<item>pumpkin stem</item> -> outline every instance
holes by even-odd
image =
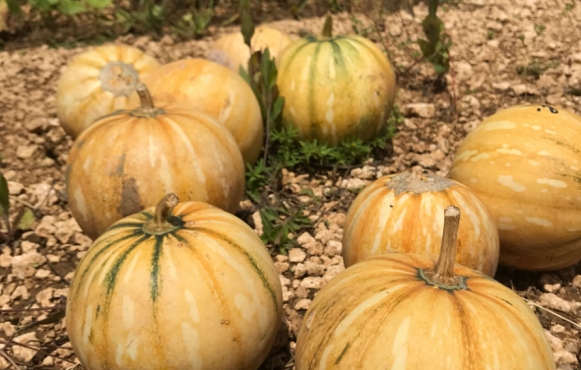
[[[158,108],[154,106],[153,100],[149,91],[143,83],[139,82],[135,89],[139,96],[141,102],[141,106],[131,111],[130,114],[137,117],[145,118],[149,118],[154,117],[160,114],[164,114],[164,110],[162,108]]]
[[[444,210],[444,220],[443,235],[439,258],[434,268],[434,274],[432,279],[437,282],[444,285],[453,285],[457,283],[458,279],[454,274],[455,260],[457,248],[457,242],[460,217],[460,211],[458,207],[451,205]]]
[[[141,105],[141,109],[144,111],[153,111],[155,108],[150,92],[144,84],[140,82],[135,88],[140,98]]]
[[[175,193],[169,193],[158,203],[155,210],[155,214],[153,220],[146,223],[143,226],[144,231],[153,234],[162,234],[172,230],[176,228],[176,226],[170,223],[169,219],[172,211],[175,206],[179,203],[179,199]]]
[[[410,183],[422,180],[423,176],[424,178],[423,171],[423,167],[419,166],[415,166],[411,169],[411,173],[409,177],[408,178],[408,182]]]
[[[330,14],[326,17],[321,35],[321,36],[327,38],[332,38],[332,18]]]

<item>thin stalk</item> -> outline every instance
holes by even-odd
[[[170,223],[169,219],[174,207],[179,203],[179,199],[175,193],[169,193],[157,204],[153,220],[146,222],[143,226],[143,230],[148,233],[153,234],[161,235],[176,229],[178,227]]]
[[[136,87],[136,91],[138,94],[140,98],[141,105],[141,109],[144,111],[153,111],[155,108],[150,92],[144,84],[140,82]]]
[[[444,227],[442,241],[439,258],[434,268],[433,280],[444,285],[452,285],[457,282],[457,278],[454,274],[455,258],[456,257],[458,232],[460,217],[460,211],[458,207],[451,205],[444,210]]]
[[[179,203],[179,199],[173,192],[167,195],[157,204],[155,212],[154,221],[157,227],[161,227],[165,226],[168,222],[169,215],[170,215],[173,208]]]

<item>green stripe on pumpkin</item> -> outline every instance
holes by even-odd
[[[105,280],[106,288],[106,303],[104,311],[107,314],[110,302],[115,286],[117,279],[118,274],[127,258],[130,253],[142,243],[151,237],[148,235],[143,235],[133,242],[117,259],[111,268],[107,273]]]
[[[134,237],[142,233],[141,231],[137,231],[132,234],[125,235],[106,244],[106,246],[100,249],[89,261],[77,283],[75,287],[75,291],[73,295],[78,294],[78,290],[81,287],[82,283],[86,276],[92,268],[93,264],[97,258],[113,246],[123,241]]]
[[[145,222],[140,221],[136,221],[134,222],[123,222],[115,224],[108,228],[108,230],[112,230],[122,228],[131,228],[138,229],[142,227],[144,223]]]
[[[315,138],[318,138],[321,124],[318,122],[316,122],[316,108],[314,96],[314,92],[315,82],[317,74],[317,70],[316,65],[322,43],[317,43],[312,59],[309,79],[308,82],[309,83],[308,88],[309,116],[309,120],[311,124],[311,129],[314,133]]]
[[[364,47],[369,54],[373,55],[374,59],[380,64],[384,64],[385,60],[380,58],[376,55],[377,50],[375,50],[371,48],[365,43],[355,38],[348,38],[350,39],[346,39],[347,43],[344,44],[348,44],[350,42],[361,46]]]
[[[335,66],[341,68],[342,72],[344,73],[346,72],[346,68],[345,64],[341,47],[337,42],[333,41],[332,40],[331,45],[333,53],[334,62]]]
[[[159,274],[159,260],[162,254],[164,238],[167,236],[165,235],[155,235],[155,243],[151,261],[151,265],[152,269],[150,275],[151,280],[150,283],[150,296],[153,303],[156,303],[160,293],[161,289],[161,278]]]
[[[283,65],[281,65],[279,72],[283,70],[287,66],[292,63],[294,59],[300,51],[301,51],[306,47],[310,45],[309,43],[303,43],[305,44],[299,46],[295,49],[293,54],[286,57],[283,59],[287,62]]]

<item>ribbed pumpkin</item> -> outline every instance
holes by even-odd
[[[396,86],[395,74],[391,63],[378,47],[369,40],[357,35],[331,36],[331,17],[328,17],[322,34],[318,36],[306,36],[290,44],[281,55],[278,61],[277,85],[281,96],[285,98],[283,113],[283,124],[298,130],[299,138],[303,140],[317,140],[334,146],[349,137],[356,137],[365,140],[372,138],[385,128],[395,98]]]
[[[251,50],[245,42],[241,32],[224,34],[217,39],[207,57],[209,59],[222,64],[233,70],[237,74],[241,65],[246,71],[251,54]],[[255,28],[254,33],[251,39],[252,52],[263,51],[268,47],[271,57],[276,60],[278,56],[292,41],[291,37],[287,34],[275,28],[261,25]],[[219,54],[222,53],[228,58],[225,61]]]
[[[160,103],[185,102],[192,108],[207,113],[229,129],[239,146],[245,161],[249,163],[254,163],[261,151],[264,131],[260,106],[251,88],[242,78],[232,71],[216,63],[202,59],[186,59],[163,65],[143,80],[149,88],[155,101]]]
[[[117,110],[139,107],[139,98],[135,91],[135,89],[141,78],[157,68],[159,64],[154,58],[133,47],[122,45],[111,44],[98,47],[78,55],[69,63],[58,82],[56,103],[58,117],[65,132],[75,138],[98,118],[112,113]]]
[[[423,174],[422,167],[415,167],[410,171],[382,177],[369,185],[359,194],[349,209],[344,229],[342,253],[346,267],[378,254],[389,253],[412,253],[438,255],[444,218],[443,209],[450,204],[458,206],[465,216],[460,223],[458,239],[459,252],[456,257],[457,262],[467,267],[480,271],[493,278],[497,268],[499,256],[499,240],[498,231],[491,215],[486,207],[469,188],[452,180],[433,175]]]
[[[564,109],[539,105],[535,106],[516,106],[502,110],[482,121],[461,143],[454,160],[450,177],[470,187],[489,208],[498,226],[501,246],[499,263],[513,267],[530,270],[552,270],[574,265],[581,259],[581,157],[581,117]]]
[[[157,206],[120,220],[95,241],[76,269],[67,300],[66,326],[72,347],[86,370],[178,370],[187,369],[210,370],[255,370],[263,362],[274,342],[282,315],[282,292],[278,274],[264,245],[251,228],[234,216],[202,202],[187,202],[178,204],[175,195],[169,194]]]
[[[478,272],[454,263],[459,211],[457,207],[448,207],[446,211],[443,242],[439,259],[417,254],[387,254],[376,256],[351,266],[335,277],[318,292],[306,313],[298,337],[295,355],[296,370],[343,369],[384,369],[388,370],[417,369],[444,370],[548,370],[555,369],[553,354],[539,320],[523,300],[510,289]]]
[[[85,233],[94,239],[119,219],[155,205],[164,194],[174,192],[185,201],[203,201],[230,212],[235,212],[242,197],[245,180],[244,164],[235,140],[225,127],[206,114],[176,105],[154,107],[146,87],[141,84],[138,88],[143,105],[135,110],[121,111],[101,119],[80,135],[69,153],[66,175],[66,181],[69,204],[73,215]]]

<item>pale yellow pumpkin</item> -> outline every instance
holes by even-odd
[[[171,194],[157,206],[122,219],[110,228],[93,244],[76,269],[67,298],[66,327],[72,347],[86,370],[182,370],[187,369],[210,370],[256,370],[264,360],[273,344],[282,318],[282,291],[279,277],[267,249],[252,229],[237,217],[202,202],[183,202],[172,208],[178,201]]]
[[[379,255],[353,265],[336,276],[318,292],[304,316],[296,345],[295,360],[296,370],[317,370],[324,369],[347,370],[359,369],[412,370],[421,369],[442,370],[552,370],[556,368],[553,353],[541,324],[531,309],[515,292],[481,273],[454,263],[459,212],[457,207],[448,207],[446,211],[440,258],[422,255],[396,253]]]
[[[508,266],[530,270],[550,270],[562,268],[576,264],[581,258],[581,117],[559,107],[533,106],[517,106],[502,110],[483,120],[462,142],[456,154],[450,174],[451,178],[463,183],[472,189],[491,211],[498,226],[500,239],[500,263]]]
[[[285,100],[283,112],[283,125],[297,129],[300,140],[310,141],[314,140],[335,146],[348,138],[371,139],[387,127],[387,121],[395,99],[396,89],[396,81],[394,69],[385,54],[372,41],[357,35],[347,35],[331,36],[331,19],[329,16],[322,34],[317,36],[306,36],[290,44],[279,57],[277,83],[280,94]]]
[[[286,33],[275,28],[261,25],[255,28],[251,41],[252,50],[245,44],[243,36],[241,32],[231,33],[223,35],[216,40],[207,56],[208,59],[219,63],[229,68],[238,73],[240,67],[246,70],[248,69],[248,62],[252,53],[259,51],[263,51],[268,47],[271,58],[276,60],[280,54],[292,41],[291,37]]]
[[[185,201],[204,201],[232,213],[237,210],[244,191],[245,175],[244,163],[239,149],[233,137],[227,129],[208,115],[177,104],[154,106],[145,86],[141,85],[138,90],[142,96],[142,106],[133,110],[121,111],[101,119],[82,133],[77,139],[69,154],[66,173],[67,194],[71,211],[83,231],[93,240],[119,219],[155,205],[163,195],[172,191]]]
[[[234,137],[242,153],[244,160],[248,163],[254,163],[259,156],[262,146],[264,132],[261,112],[259,104],[250,86],[239,76],[227,68],[213,62],[202,59],[184,59],[161,66],[152,74],[144,78],[144,82],[149,88],[155,101],[161,104],[176,102],[186,102],[189,107],[207,113],[228,129]]]
[[[108,45],[100,46],[76,56],[67,66],[58,82],[56,103],[59,121],[66,133],[75,138],[96,120],[117,110],[135,108],[139,105],[139,98],[135,89],[141,78],[157,68],[159,64],[154,58],[134,47],[123,45],[108,44]]]
[[[459,226],[457,262],[467,267],[480,271],[493,278],[497,268],[499,256],[499,241],[498,230],[488,209],[469,188],[455,181],[433,175],[423,174],[421,167],[410,171],[382,177],[369,185],[359,194],[349,209],[344,229],[342,254],[347,267],[378,254],[391,253],[412,253],[432,255],[438,255],[444,218],[443,209],[450,204],[457,205],[464,215]]]

